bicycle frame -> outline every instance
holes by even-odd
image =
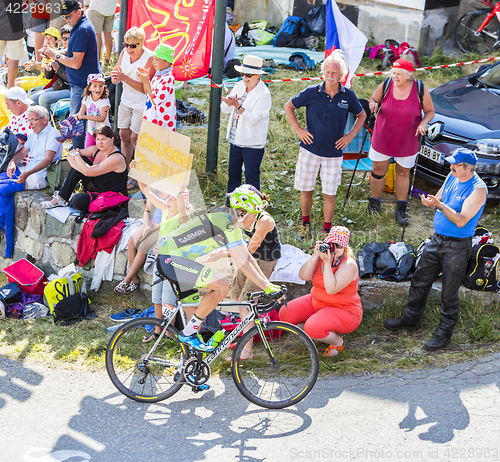
[[[204,360],[208,365],[214,361],[238,336],[251,322],[255,322],[261,338],[272,361],[275,360],[264,333],[265,324],[263,327],[256,306],[254,300],[245,302],[220,302],[217,306],[222,308],[227,307],[248,307],[249,313],[235,328],[230,334],[226,336],[223,340]],[[197,306],[197,304],[189,304],[183,305],[181,301],[177,301],[176,307],[166,303],[162,307],[165,325],[160,335],[156,340],[143,360],[147,361],[153,358],[152,354],[155,350],[158,344],[163,340],[166,329],[171,323],[175,316],[184,306],[189,307]],[[155,362],[167,364],[164,360],[155,357]],[[181,347],[185,348],[184,343]],[[205,354],[200,351],[199,354]],[[186,384],[191,385],[188,381]]]
[[[497,3],[490,13],[487,16],[475,33],[477,35],[481,34],[486,26],[495,15],[496,15],[499,22],[500,22],[500,2],[497,2]],[[491,3],[489,2],[487,3],[483,0],[483,4],[484,3],[491,7]]]

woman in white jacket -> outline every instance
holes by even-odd
[[[245,184],[251,184],[260,191],[260,166],[263,158],[269,123],[269,114],[271,106],[271,95],[267,87],[260,79],[262,72],[263,59],[255,56],[245,55],[242,66],[235,66],[236,70],[241,73],[243,80],[238,82],[227,97],[222,99],[221,108],[222,112],[230,115],[227,131],[227,138],[230,142],[230,150],[228,171],[229,175],[227,192],[230,193],[242,184],[242,168],[245,164]]]

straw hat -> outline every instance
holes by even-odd
[[[262,71],[263,59],[259,57],[251,55],[246,55],[243,60],[243,64],[241,66],[235,65],[234,69],[240,73],[251,74],[262,74],[266,73]]]

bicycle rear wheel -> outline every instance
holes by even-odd
[[[491,19],[482,32],[478,35],[475,33],[491,11],[492,10],[483,10],[472,16],[468,22],[467,33],[467,41],[471,50],[477,53],[482,54],[488,53],[497,49],[500,43],[500,24],[495,16],[491,18]]]
[[[282,322],[269,322],[265,331],[267,342],[256,341],[253,347],[253,359],[241,359],[242,352],[250,349],[255,335],[259,338],[258,328],[254,327],[244,334],[237,344],[233,353],[231,366],[233,379],[238,389],[244,397],[253,403],[265,408],[274,409],[282,409],[297,403],[307,396],[312,389],[317,379],[319,368],[318,353],[312,340],[300,329],[293,325]],[[271,351],[273,359],[269,356]]]
[[[470,53],[474,50],[471,49],[467,38],[469,30],[469,26],[468,24],[472,16],[479,14],[482,10],[475,10],[467,13],[459,19],[456,25],[454,33],[454,38],[457,45],[463,53]],[[471,32],[474,33],[474,31]]]
[[[157,402],[169,398],[181,388],[184,382],[183,367],[188,357],[188,353],[185,346],[179,342],[177,335],[178,331],[172,326],[168,326],[167,331],[170,337],[164,336],[155,348],[156,340],[143,344],[142,339],[148,334],[144,326],[156,327],[161,326],[162,320],[155,318],[140,318],[128,322],[115,332],[108,344],[106,352],[106,369],[112,382],[119,391],[126,396],[136,401],[143,402]]]

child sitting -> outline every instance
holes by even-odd
[[[147,95],[146,102],[146,107],[143,118],[153,123],[167,128],[171,130],[175,130],[176,119],[175,82],[172,71],[175,49],[165,44],[161,44],[153,51],[153,65],[156,70],[156,74],[150,82],[149,77],[149,70],[139,67],[137,71],[137,76],[143,85]]]
[[[24,64],[24,66],[27,71],[38,70],[42,73],[36,76],[17,77],[15,81],[15,86],[19,86],[27,92],[33,88],[40,87],[44,87],[50,83],[52,80],[45,77],[45,67],[46,63],[50,63],[50,60],[43,58],[41,62],[37,63],[34,61],[29,61]],[[55,49],[56,43],[60,37],[59,31],[53,27],[49,27],[43,32],[44,38],[44,46],[50,48]]]
[[[81,107],[76,117],[81,120],[87,119],[87,130],[85,146],[87,148],[97,144],[93,135],[95,129],[110,125],[108,114],[110,106],[110,102],[108,98],[109,94],[104,78],[102,74],[90,74],[87,79],[87,86],[84,91]]]

